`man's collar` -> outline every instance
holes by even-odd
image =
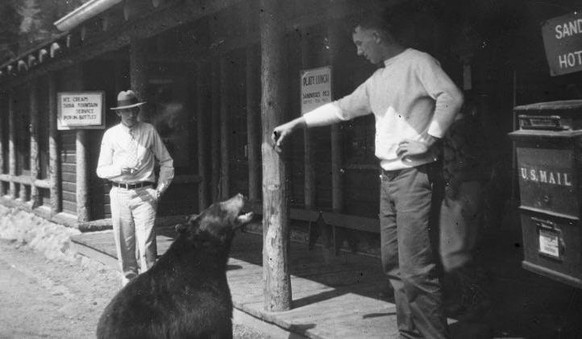
[[[130,127],[127,126],[121,122],[119,124],[124,131],[128,132],[136,130],[140,126],[141,122],[138,121],[134,126]]]
[[[405,52],[409,50],[411,48],[405,48],[404,46],[404,48],[391,56],[388,59],[384,60],[384,65],[387,66],[392,63],[405,53]]]

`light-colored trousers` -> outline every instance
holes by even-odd
[[[137,256],[139,256],[141,272],[143,273],[155,263],[157,254],[156,241],[156,236],[154,226],[157,208],[157,202],[155,189],[151,186],[134,189],[126,189],[113,186],[110,192],[110,197],[113,229],[114,237],[118,259],[122,275],[122,286],[138,275],[138,265]],[[136,242],[138,251],[136,254]]]

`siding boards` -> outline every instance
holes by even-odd
[[[75,130],[71,131],[61,131],[61,160],[63,165],[62,168],[62,183],[63,187],[62,191],[63,199],[63,210],[71,214],[75,215],[77,214],[76,191],[76,158],[75,153],[76,147],[75,140]]]

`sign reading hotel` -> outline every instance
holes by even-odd
[[[570,14],[548,20],[542,26],[542,32],[546,55],[550,69],[550,74],[553,76],[576,72],[582,70],[582,12],[575,12]]]
[[[57,124],[58,130],[85,129],[104,129],[105,125],[104,112],[104,92],[62,92],[57,94],[58,98],[57,101],[58,109]]]
[[[304,114],[322,105],[332,101],[331,84],[331,67],[328,66],[306,70],[302,70],[300,74],[301,113]]]

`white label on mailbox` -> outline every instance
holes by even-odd
[[[556,258],[560,258],[559,249],[559,237],[557,233],[550,231],[545,230],[540,228],[539,239],[539,252]]]

